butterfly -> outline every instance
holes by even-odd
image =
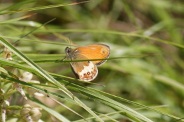
[[[110,54],[110,47],[104,44],[93,44],[85,46],[80,46],[74,49],[67,47],[65,48],[66,58],[67,60],[71,60],[70,64],[71,64],[72,69],[74,73],[77,77],[79,79],[83,81],[84,81],[88,82],[93,80],[97,77],[98,71],[97,66],[98,66],[104,63],[109,56]],[[76,62],[75,60],[83,60],[85,61],[80,61]],[[100,60],[95,60],[95,59],[99,59]]]

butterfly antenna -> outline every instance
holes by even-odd
[[[72,39],[68,38],[65,40],[69,43],[70,49],[71,47],[72,46],[76,45],[70,40]]]
[[[14,42],[15,45],[23,38],[27,36],[37,30],[42,27],[55,20],[57,18],[54,18],[41,25],[37,28],[34,29],[26,34],[22,36],[17,40]]]

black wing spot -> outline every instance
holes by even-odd
[[[87,72],[87,75],[90,75],[90,72]]]

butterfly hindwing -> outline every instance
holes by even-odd
[[[96,78],[97,74],[98,74],[98,70],[96,65],[91,61],[83,61],[81,62],[72,62],[70,63],[72,67],[75,74],[77,75],[80,80],[86,81],[90,81]],[[87,58],[81,55],[76,57],[79,57],[74,59],[76,60],[87,60]]]

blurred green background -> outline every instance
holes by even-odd
[[[40,66],[45,70],[52,73],[69,77],[74,77],[69,64],[65,62],[56,62],[56,60],[60,60],[64,58],[65,54],[64,50],[66,46],[71,46],[71,42],[78,45],[84,45],[98,43],[103,43],[109,45],[111,49],[111,54],[109,59],[106,63],[99,67],[99,73],[97,77],[93,82],[97,84],[78,84],[84,87],[89,87],[115,95],[130,101],[122,103],[132,108],[155,122],[175,122],[184,121],[179,118],[184,118],[184,55],[184,1],[182,0],[110,0],[91,0],[87,1],[79,0],[16,0],[2,0],[0,6],[0,36],[14,45],[19,50]],[[106,106],[102,103],[94,100],[88,96],[73,89],[67,87],[87,105],[94,111],[106,114],[113,112],[112,108]],[[53,105],[54,110],[72,121],[76,121],[81,118],[72,113],[61,106]],[[113,119],[103,121],[118,121],[122,122],[137,121],[124,116],[114,115]],[[79,107],[75,107],[67,102],[62,103],[68,106],[84,116],[87,112]],[[46,121],[59,121],[50,117],[53,115],[47,116],[49,114],[43,111],[41,120]],[[135,104],[138,103],[157,110],[161,113],[139,106]],[[33,79],[38,80],[42,83],[47,82],[35,75]],[[20,104],[19,97],[15,95],[16,100],[11,102]],[[18,63],[19,59],[13,54],[14,61]],[[8,119],[14,118],[10,114]],[[54,18],[56,19],[48,23],[46,23]],[[71,83],[77,84],[77,80]],[[14,72],[14,71],[5,68],[6,70]],[[16,39],[20,41],[15,43]],[[71,41],[67,41],[68,37]],[[70,82],[70,78],[66,81]],[[129,102],[132,101],[137,103]]]

